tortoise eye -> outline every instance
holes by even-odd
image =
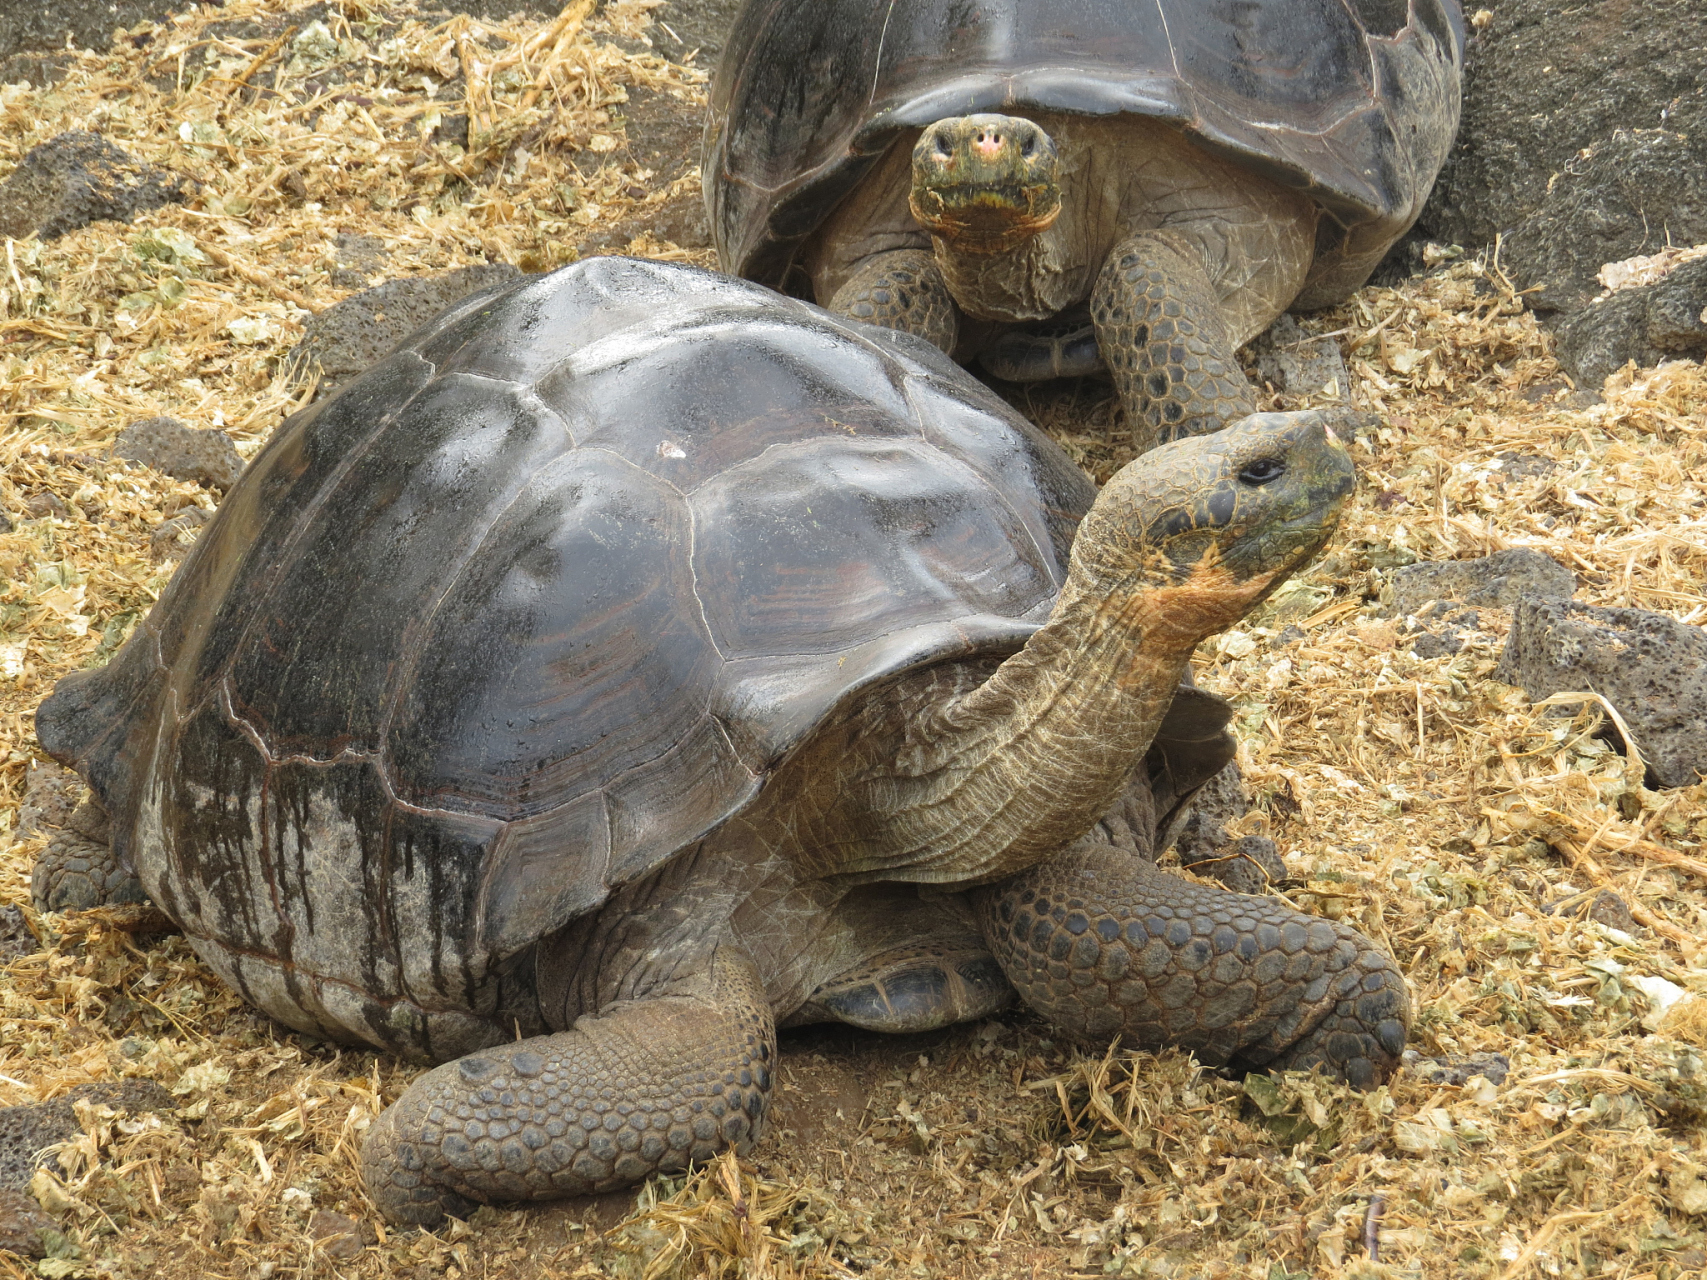
[[[1260,486],[1273,482],[1285,474],[1286,465],[1283,460],[1275,458],[1264,458],[1252,462],[1238,472],[1239,482],[1254,486]]]

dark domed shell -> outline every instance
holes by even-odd
[[[924,661],[1017,648],[1054,601],[1075,522],[1095,493],[1060,451],[925,343],[838,319],[745,282],[665,264],[602,257],[461,304],[331,400],[285,424],[239,482],[156,608],[109,667],[63,683],[38,716],[43,744],[83,768],[114,814],[115,847],[192,938],[217,940],[229,978],[265,1008],[326,1007],[325,1021],[403,1044],[419,1030],[387,1032],[387,991],[427,1010],[495,1010],[501,961],[656,866],[743,806],[782,757],[849,691]],[[266,984],[315,976],[326,990],[268,1001]]]
[[[988,111],[1052,110],[1098,115],[1128,112],[1176,122],[1206,146],[1316,198],[1347,229],[1377,222],[1399,234],[1422,208],[1457,117],[1457,84],[1464,40],[1459,0],[1264,0],[1001,0],[969,6],[956,0],[749,0],[737,18],[714,84],[705,169],[713,235],[726,268],[768,284],[781,284],[796,248],[855,186],[900,132],[946,116]]]

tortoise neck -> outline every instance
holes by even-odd
[[[1071,581],[1047,624],[983,683],[938,709],[923,737],[932,747],[897,784],[889,814],[892,836],[907,853],[907,880],[988,882],[1030,867],[1090,829],[1116,801],[1148,750],[1203,629],[1180,625],[1179,601],[1153,589],[1097,598],[1074,589]]]
[[[994,252],[980,251],[966,239],[951,242],[940,236],[932,236],[934,256],[950,293],[963,312],[981,320],[1015,323],[1045,320],[1085,296],[1086,274],[1067,252],[1061,219],[1012,248]]]

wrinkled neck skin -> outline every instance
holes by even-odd
[[[1029,868],[1087,831],[1116,802],[1154,737],[1200,637],[1232,622],[1261,594],[1266,582],[1232,585],[1228,576],[1209,570],[1175,586],[1135,584],[1130,590],[1093,592],[1073,573],[1047,624],[982,684],[926,713],[925,721],[879,775],[857,788],[884,835],[851,855],[843,875],[965,885],[990,882]]]
[[[952,242],[937,234],[932,237],[933,252],[951,295],[964,313],[982,320],[1015,323],[1047,319],[1086,295],[1086,268],[1068,250],[1063,220],[1057,218],[1056,223],[1014,248],[999,252],[980,252],[965,238]]]

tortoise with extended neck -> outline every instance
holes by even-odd
[[[1020,995],[1075,1036],[1190,1046],[1212,1064],[1319,1066],[1367,1085],[1390,1070],[1405,1039],[1408,999],[1394,964],[1350,928],[1162,874],[1147,861],[1158,825],[1230,756],[1226,703],[1180,683],[1195,643],[1241,616],[1322,545],[1353,482],[1348,456],[1313,414],[1260,416],[1132,463],[1098,495],[1062,453],[925,343],[691,268],[603,257],[460,304],[342,392],[282,427],[240,480],[154,610],[107,667],[65,679],[37,714],[42,743],[82,772],[111,818],[111,852],[218,974],[289,1026],[447,1064],[419,1079],[368,1133],[363,1166],[376,1203],[395,1221],[427,1223],[478,1200],[539,1198],[610,1188],[754,1139],[771,1085],[776,1023],[838,1018],[863,1027],[914,1031],[982,1015]],[[51,908],[113,891],[94,847],[38,867],[37,900]]]
[[[1286,310],[1329,306],[1358,287],[1420,212],[1457,128],[1464,33],[1458,0],[1259,0],[1234,5],[1188,0],[1066,0],[964,4],[954,0],[748,0],[736,19],[714,82],[704,170],[713,234],[724,269],[814,299],[841,313],[910,331],[1005,378],[1026,380],[1109,369],[1139,447],[1217,428],[1255,408],[1233,352]]]

